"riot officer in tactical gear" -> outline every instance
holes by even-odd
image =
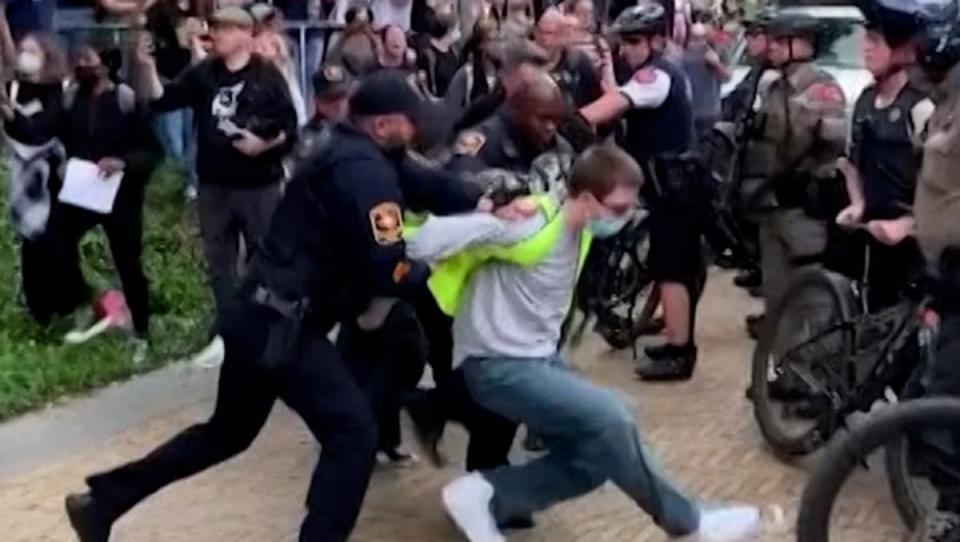
[[[814,64],[815,57],[830,44],[832,29],[816,18],[802,14],[781,12],[767,24],[770,64],[782,75],[761,93],[761,105],[748,144],[743,176],[747,211],[758,215],[760,222],[760,247],[764,297],[768,308],[776,304],[785,291],[793,272],[801,267],[821,263],[826,242],[826,217],[815,211],[817,202],[810,195],[836,182],[836,161],[844,149],[848,132],[843,91],[831,75]],[[748,331],[755,334],[761,318],[748,319]]]
[[[622,117],[626,122],[626,131],[619,144],[645,168],[647,180],[644,196],[649,206],[650,244],[648,263],[661,292],[668,341],[665,346],[645,349],[647,359],[637,372],[641,378],[652,380],[688,379],[692,374],[697,353],[694,341],[693,327],[695,307],[705,279],[705,272],[701,246],[703,210],[700,206],[701,195],[695,180],[686,176],[685,154],[693,148],[693,115],[685,76],[672,64],[664,59],[666,19],[663,5],[650,1],[641,1],[618,16],[610,29],[619,37],[621,57],[630,72],[618,90],[581,109],[582,116],[594,125]]]
[[[479,193],[464,183],[427,170],[408,160],[404,151],[416,133],[413,121],[423,104],[405,79],[387,71],[370,75],[351,97],[351,123],[335,127],[336,145],[326,145],[301,168],[289,184],[238,298],[220,316],[218,326],[226,348],[214,413],[208,421],[186,429],[142,459],[87,479],[90,492],[67,497],[68,517],[82,542],[107,542],[112,523],[140,501],[169,484],[202,471],[244,451],[258,435],[278,397],[300,415],[323,447],[306,500],[307,512],[300,531],[300,541],[342,542],[348,538],[358,515],[374,463],[378,435],[370,404],[327,335],[335,323],[351,320],[368,309],[373,297],[405,297],[421,290],[430,271],[424,263],[407,259],[403,239],[403,210],[409,206],[442,214],[467,211],[477,207]]]
[[[864,90],[854,106],[849,157],[840,158],[840,163],[846,182],[846,193],[850,203],[836,217],[837,227],[830,227],[826,266],[856,279],[866,276],[869,284],[869,307],[873,310],[892,305],[899,301],[903,288],[920,265],[920,253],[910,234],[915,227],[911,210],[921,158],[921,138],[934,108],[933,102],[909,80],[909,68],[914,64],[916,47],[913,41],[923,24],[921,18],[871,1],[864,9],[866,24],[864,55],[865,65],[876,81]],[[868,234],[844,235],[839,229],[864,226]]]

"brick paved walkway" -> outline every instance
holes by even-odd
[[[628,353],[611,354],[595,339],[575,353],[575,360],[593,379],[621,390],[635,406],[644,433],[666,471],[702,498],[780,505],[786,510],[786,520],[791,523],[806,474],[804,462],[788,466],[772,458],[763,446],[743,394],[750,348],[742,329],[742,317],[757,305],[730,285],[730,274],[717,274],[708,287],[698,331],[701,346],[700,365],[692,382],[673,385],[648,385],[635,381]],[[143,504],[117,525],[114,539],[121,542],[268,541],[294,541],[306,480],[317,449],[298,419],[279,406],[263,435],[246,454],[222,466],[166,490]],[[136,457],[188,423],[204,418],[210,405],[181,410],[137,427],[82,453],[0,483],[0,540],[12,542],[72,541],[60,508],[63,494],[81,487],[84,474]],[[353,541],[457,541],[437,506],[440,486],[456,474],[456,466],[439,471],[422,464],[409,469],[376,473]],[[535,531],[510,536],[510,540],[554,542],[653,541],[665,539],[641,512],[609,484],[595,493],[540,515]],[[900,537],[879,468],[859,476],[843,496],[843,541],[894,541]],[[454,430],[444,445],[450,457],[462,458],[463,435]],[[763,535],[770,542],[791,540],[793,535],[784,531]]]

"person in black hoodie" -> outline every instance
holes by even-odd
[[[171,83],[163,85],[157,74],[156,63],[148,43],[142,44],[136,56],[143,76],[144,91],[154,111],[168,111],[186,107],[193,108],[197,130],[198,205],[201,232],[218,312],[231,300],[239,279],[238,268],[239,243],[242,237],[249,257],[262,238],[281,195],[281,186],[284,173],[282,160],[296,140],[297,118],[284,77],[273,64],[252,53],[254,19],[247,11],[236,7],[219,9],[211,18],[213,49],[211,57],[193,66]]]
[[[11,224],[20,240],[22,288],[24,300],[32,316],[41,324],[46,324],[54,314],[70,310],[60,304],[57,296],[50,295],[49,287],[53,282],[50,248],[46,232],[52,204],[61,188],[58,170],[64,161],[64,150],[57,138],[57,130],[62,111],[62,81],[66,75],[66,64],[62,49],[52,36],[38,33],[26,35],[19,43],[15,78],[4,86],[6,98],[0,109],[3,116],[7,150],[6,161],[10,173],[8,186]]]
[[[128,85],[111,82],[109,70],[98,52],[89,46],[80,46],[75,53],[75,83],[67,92],[59,133],[68,157],[96,163],[103,174],[109,175],[122,171],[123,177],[110,214],[101,214],[62,202],[56,204],[51,216],[50,233],[56,246],[58,292],[63,303],[78,309],[90,302],[91,291],[80,269],[79,243],[83,236],[97,225],[103,226],[131,315],[136,335],[134,361],[142,361],[146,354],[149,325],[148,285],[141,263],[144,196],[146,183],[162,155],[143,109],[137,107],[133,91]]]

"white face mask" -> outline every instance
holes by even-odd
[[[43,67],[43,59],[41,55],[28,51],[23,51],[18,54],[17,61],[18,70],[27,75],[33,75],[39,73]]]

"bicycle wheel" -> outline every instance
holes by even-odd
[[[935,508],[937,495],[935,490],[916,463],[911,460],[911,447],[909,435],[903,435],[884,446],[884,463],[891,494],[896,508],[904,524],[911,530],[916,528],[919,522],[927,512]]]
[[[751,382],[755,416],[764,438],[779,456],[805,455],[820,447],[831,436],[838,420],[819,381],[836,379],[833,371],[844,371],[855,344],[851,325],[854,312],[852,294],[846,278],[819,268],[799,272],[785,294],[768,314],[753,354]],[[822,374],[825,368],[832,374]]]
[[[659,301],[658,293],[646,263],[646,258],[649,248],[649,241],[645,221],[636,224],[611,248],[602,261],[608,271],[600,275],[601,279],[594,285],[596,304],[595,312],[598,319],[596,330],[611,348],[620,350],[631,346],[652,324]]]
[[[855,468],[861,464],[867,456],[884,447],[902,440],[908,433],[934,428],[960,430],[960,399],[948,398],[930,398],[904,402],[875,415],[864,425],[835,440],[828,448],[810,478],[802,496],[797,523],[798,542],[830,542],[831,515],[836,506],[837,496]]]

